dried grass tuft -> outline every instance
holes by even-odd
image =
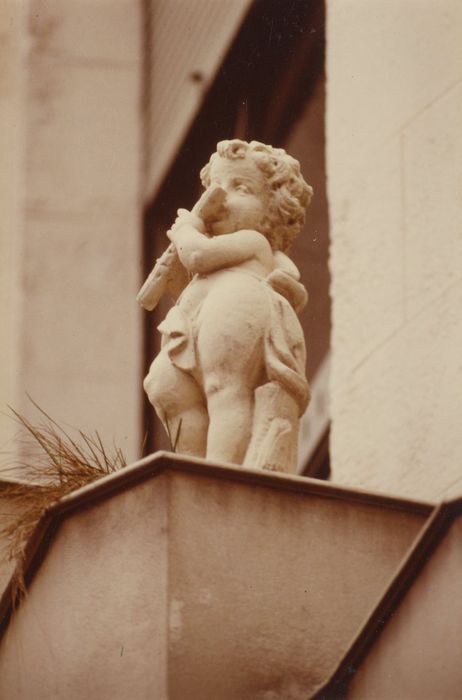
[[[25,590],[23,574],[25,553],[28,542],[40,519],[47,509],[66,495],[77,489],[126,466],[126,460],[121,450],[114,445],[110,451],[105,447],[98,432],[90,435],[76,429],[74,438],[41,408],[32,401],[40,414],[40,423],[35,425],[22,415],[10,407],[13,419],[21,426],[18,437],[21,459],[7,468],[0,469],[0,475],[9,475],[21,479],[22,483],[4,484],[2,490],[14,512],[0,513],[0,537],[7,542],[4,554],[8,560],[17,562],[14,580],[15,595]]]
[[[170,420],[166,419],[165,425],[168,438],[170,443],[171,451],[175,453],[177,452],[177,448],[179,440],[181,433],[182,423],[182,419],[180,419],[178,425],[177,430],[174,436],[172,434],[171,426],[169,421]]]

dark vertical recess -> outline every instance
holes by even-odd
[[[150,128],[151,118],[151,92],[152,76],[151,49],[153,40],[152,29],[152,0],[141,0],[141,21],[142,25],[140,34],[142,38],[142,72],[140,104],[142,127],[141,182],[142,192],[145,192],[148,172],[148,159],[151,152],[150,144],[151,140]],[[141,249],[140,272],[140,287],[153,265],[153,249],[151,237],[152,224],[148,216],[149,207],[143,211],[142,229],[143,233]],[[152,419],[148,410],[149,405],[144,391],[140,391],[141,408],[140,413],[142,423],[141,430],[141,451],[143,456],[150,453],[155,449],[152,437]],[[142,323],[142,375],[140,379],[140,388],[147,369],[147,359],[153,347],[149,337],[152,332],[150,320],[143,310]]]

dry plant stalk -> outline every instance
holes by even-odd
[[[166,419],[165,426],[167,434],[170,444],[172,452],[176,453],[177,449],[178,442],[181,434],[182,420],[180,418],[175,436],[172,435],[170,423],[168,419]]]
[[[48,508],[66,495],[77,489],[126,466],[126,460],[121,450],[115,446],[110,450],[105,448],[97,431],[91,436],[77,429],[75,439],[34,402],[32,402],[41,414],[41,424],[33,425],[28,419],[10,407],[13,417],[19,424],[21,429],[19,434],[21,460],[8,469],[3,469],[3,473],[14,471],[14,475],[27,483],[13,483],[4,487],[1,492],[6,495],[15,512],[0,514],[0,536],[8,542],[5,553],[8,559],[17,561],[13,585],[16,595],[18,591],[24,592],[23,568],[26,546],[41,517]]]

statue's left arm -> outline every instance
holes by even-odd
[[[210,238],[204,234],[200,233],[194,225],[194,213],[187,216],[183,213],[172,228],[167,234],[174,244],[183,265],[192,273],[199,273],[203,274],[227,267],[232,267],[266,252],[271,253],[268,243],[262,234],[248,229]]]
[[[268,276],[266,280],[274,290],[286,298],[297,313],[301,312],[308,302],[308,294],[304,286],[300,281],[300,274],[297,267],[289,257],[280,251],[276,251],[275,256],[276,267]]]

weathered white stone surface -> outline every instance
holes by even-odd
[[[333,314],[331,404],[333,426],[330,440],[334,481],[397,493],[433,498],[461,491],[462,433],[459,426],[462,395],[462,315],[462,201],[460,195],[462,176],[462,134],[459,126],[462,109],[462,54],[460,47],[462,8],[458,1],[448,0],[443,7],[432,2],[406,3],[395,0],[371,2],[328,2],[328,177],[332,244],[331,255]]]
[[[287,255],[290,246],[301,227],[313,192],[301,176],[299,163],[284,151],[256,142],[221,141],[201,175],[205,191],[191,212],[181,209],[168,235],[172,243],[158,262],[139,294],[138,301],[150,311],[166,291],[178,299],[159,328],[163,337],[162,349],[152,364],[144,383],[149,398],[178,452],[251,467],[287,471],[296,470],[299,419],[309,402],[309,389],[305,374],[306,353],[303,331],[296,315],[306,304],[307,296],[297,268]]]
[[[158,455],[106,479],[106,495],[95,496],[102,483],[85,488],[86,497],[74,494],[73,510],[63,522],[18,611],[0,643],[0,696],[13,700],[49,700],[50,696],[78,700],[84,697],[112,700],[149,697],[158,700],[203,700],[305,700],[315,688],[326,681],[424,523],[430,509],[338,491],[330,485],[303,478],[228,467]],[[166,470],[128,487],[124,480],[142,470],[162,467]]]

